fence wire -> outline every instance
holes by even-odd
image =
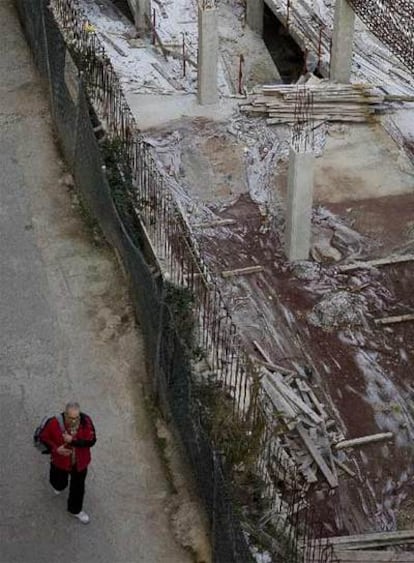
[[[120,82],[103,47],[86,18],[72,0],[52,0],[49,6],[44,0],[16,0],[22,22],[37,65],[48,86],[52,111],[60,143],[85,202],[98,221],[106,238],[118,252],[129,275],[135,307],[143,329],[150,372],[163,410],[172,416],[193,467],[210,520],[214,557],[216,563],[247,563],[253,561],[250,545],[259,545],[281,563],[334,562],[332,547],[319,539],[321,535],[305,496],[302,478],[297,468],[287,461],[278,439],[280,427],[271,402],[260,385],[258,375],[214,278],[200,254],[189,226],[142,136],[126,101]],[[196,358],[205,367],[201,371],[194,368]]]

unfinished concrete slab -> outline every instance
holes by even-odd
[[[370,126],[356,125],[349,127],[338,126],[331,128],[327,137],[323,157],[317,159],[315,169],[315,202],[336,202],[405,194],[414,194],[414,167],[404,150],[393,141],[379,124]]]
[[[214,121],[220,121],[231,116],[238,104],[238,100],[229,98],[225,99],[221,99],[219,103],[214,105],[200,105],[195,94],[162,95],[140,94],[128,93],[127,98],[128,102],[141,130],[151,129],[155,127],[160,127],[168,123],[188,118],[205,118]]]

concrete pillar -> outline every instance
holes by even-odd
[[[341,83],[349,83],[351,76],[354,37],[355,23],[355,14],[352,8],[346,0],[336,0],[335,9],[334,27],[333,32],[330,68],[330,76],[331,80]]]
[[[201,105],[212,104],[216,103],[218,99],[217,68],[218,70],[218,16],[216,7],[203,7],[200,1],[198,9],[198,100]]]
[[[151,0],[135,0],[135,10],[132,9],[135,21],[135,25],[138,31],[143,34],[151,28],[149,24],[152,20],[151,7]]]
[[[313,180],[315,155],[311,152],[299,152],[291,146],[289,160],[287,205],[287,212],[285,238],[286,255],[290,261],[301,260],[305,260],[309,257],[311,234],[312,204],[313,202]]]
[[[264,0],[246,0],[246,21],[248,26],[255,32],[262,36],[263,34],[264,10]]]

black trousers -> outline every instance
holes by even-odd
[[[74,468],[70,471],[66,471],[59,468],[52,464],[50,465],[50,482],[53,488],[59,491],[63,491],[68,485],[69,478],[70,476],[70,482],[68,502],[67,507],[69,512],[73,514],[77,514],[82,511],[83,502],[85,490],[85,481],[87,473],[87,469],[79,472]]]

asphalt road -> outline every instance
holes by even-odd
[[[177,543],[171,530],[168,513],[171,493],[155,441],[152,423],[145,407],[142,390],[144,371],[142,341],[134,321],[124,282],[114,257],[106,246],[94,244],[67,187],[61,180],[66,171],[54,144],[47,104],[35,71],[12,4],[9,0],[0,0],[0,383],[0,563],[114,563],[151,562],[186,563],[192,559]],[[91,516],[91,524],[84,526],[66,512],[66,495],[55,498],[47,482],[48,460],[34,449],[31,441],[34,428],[44,415],[59,412],[67,400],[77,399],[94,420],[98,436],[87,484],[85,509]]]

